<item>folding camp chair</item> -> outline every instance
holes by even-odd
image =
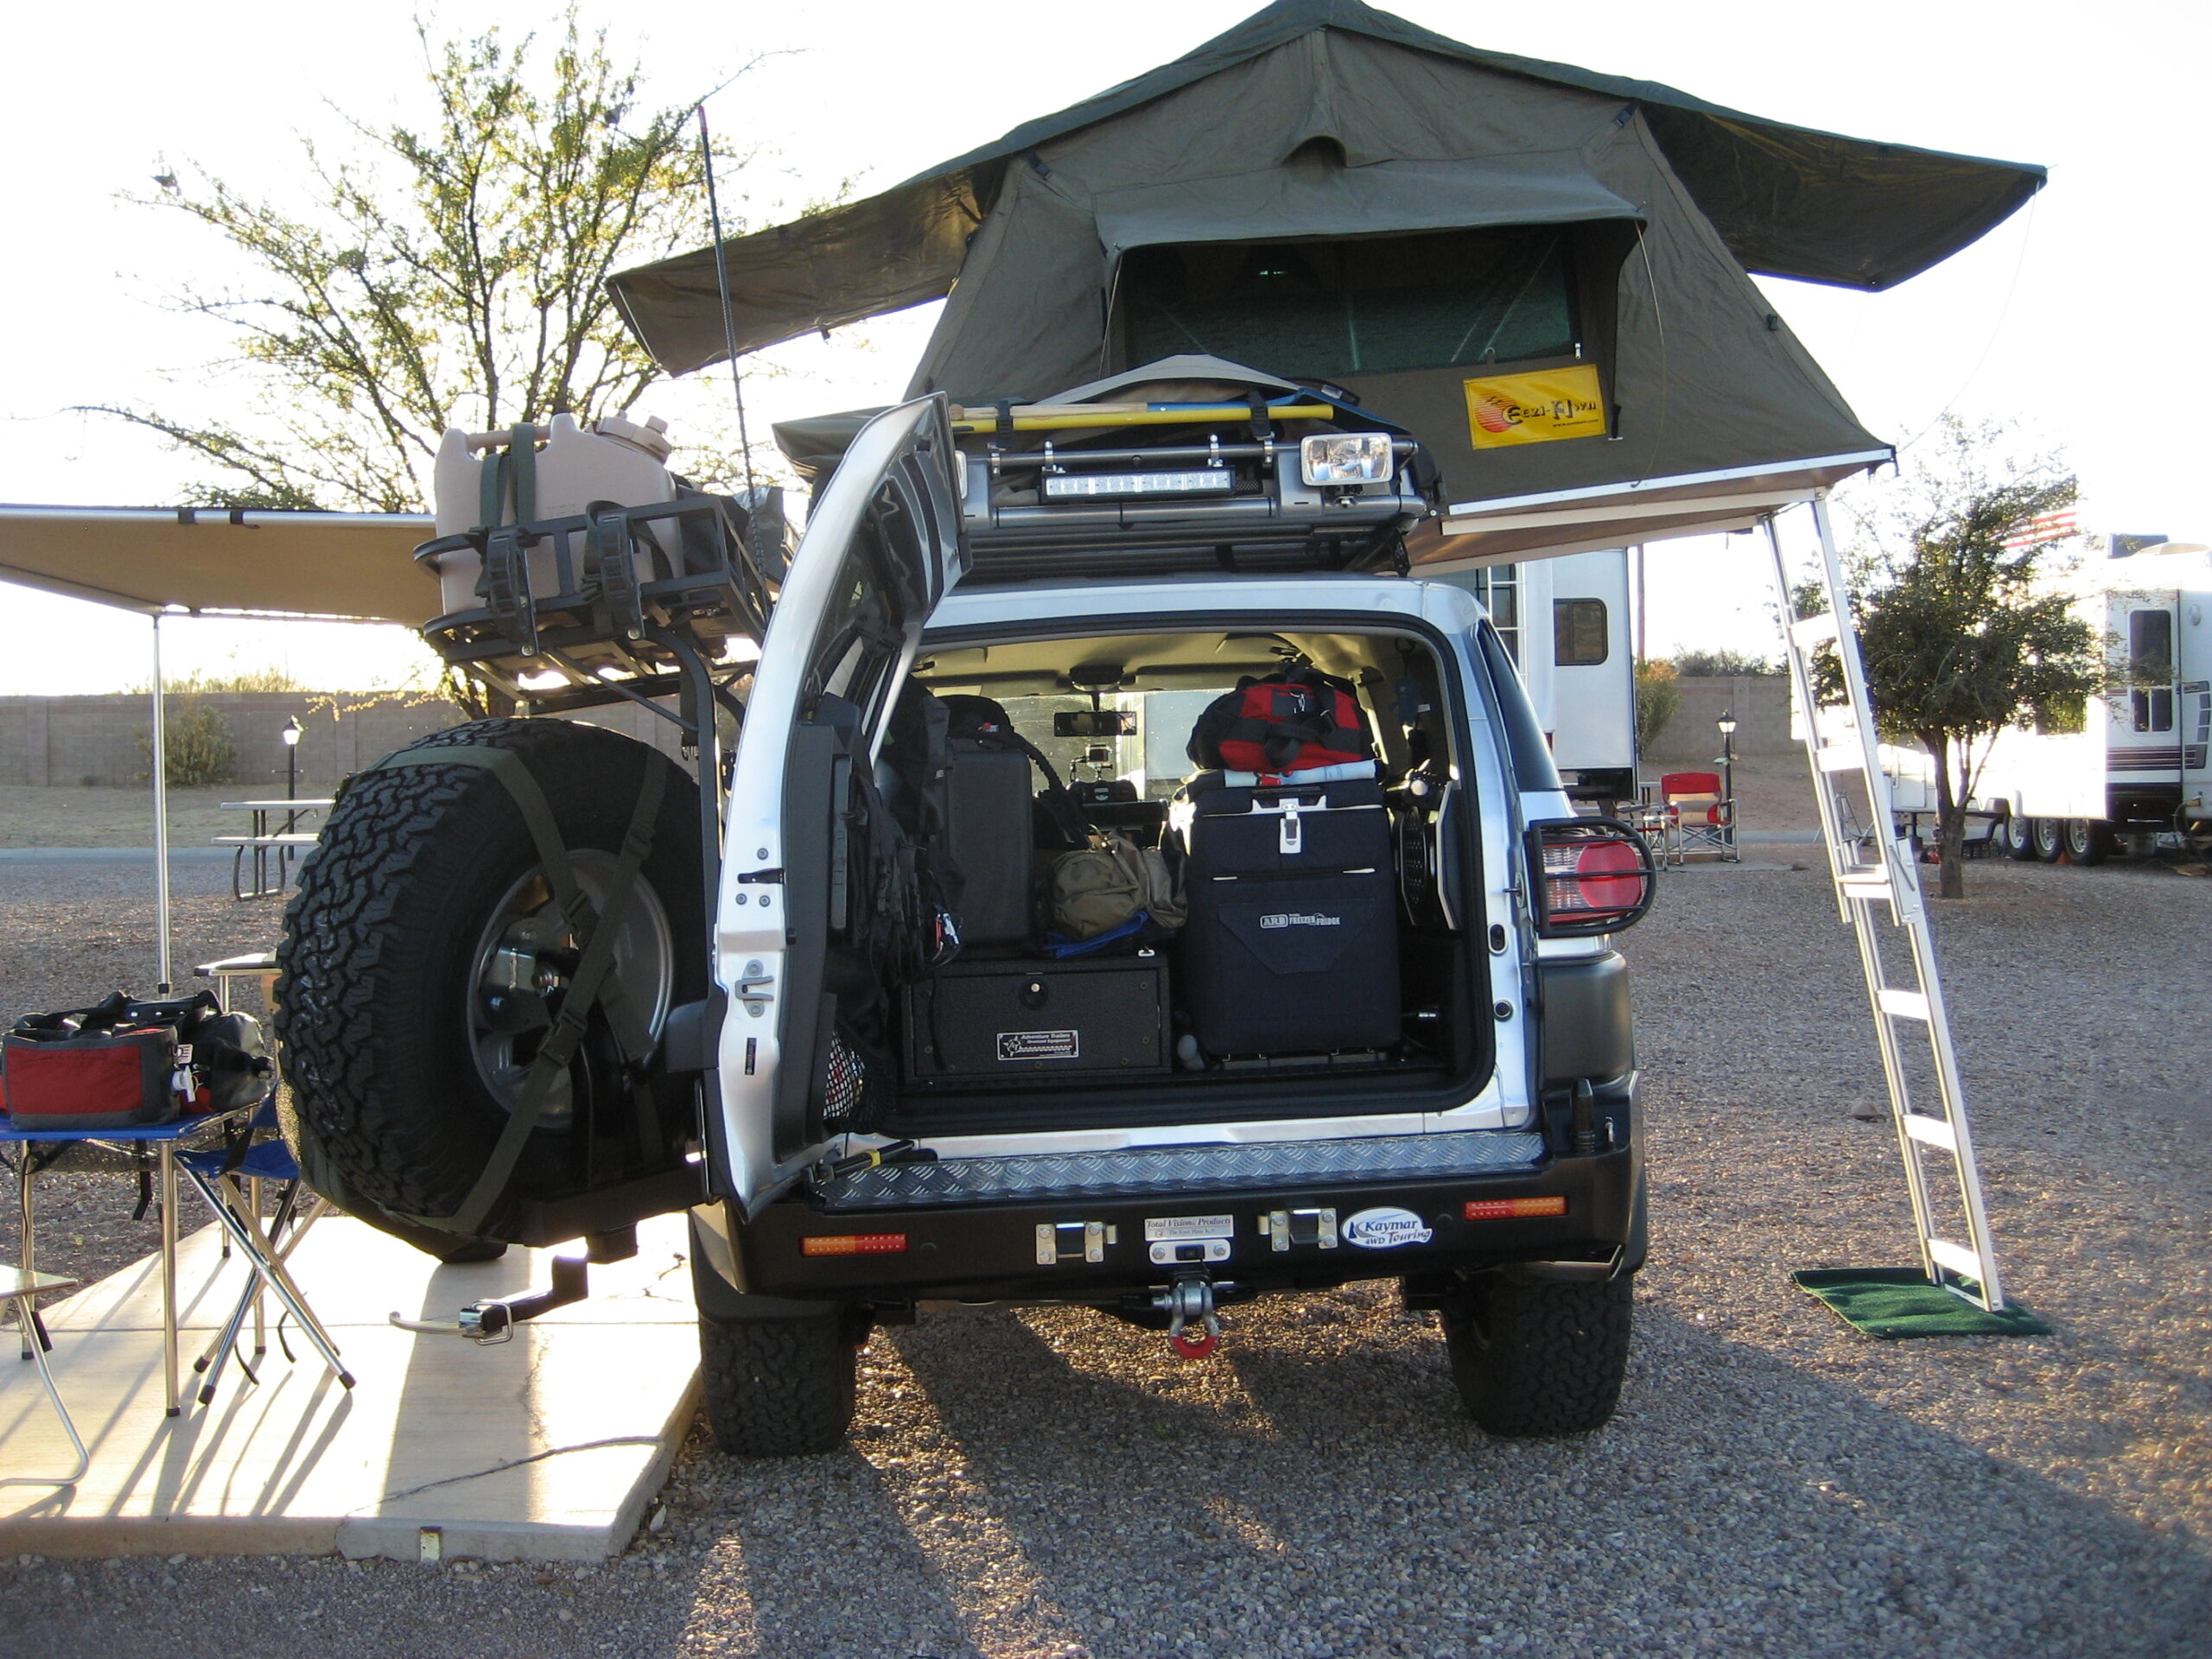
[[[1693,854],[1710,854],[1727,862],[1740,858],[1734,842],[1733,800],[1723,796],[1721,775],[1707,772],[1666,773],[1660,780],[1661,809],[1665,818],[1665,846],[1668,861],[1679,867]]]
[[[205,1378],[197,1397],[203,1407],[211,1402],[225,1364],[235,1351],[249,1313],[257,1319],[257,1357],[266,1350],[261,1336],[259,1300],[264,1293],[272,1295],[297,1324],[344,1388],[350,1389],[356,1381],[344,1365],[334,1342],[300,1292],[285,1263],[309,1227],[327,1208],[327,1200],[304,1189],[296,1160],[280,1138],[258,1141],[240,1153],[219,1149],[178,1154],[177,1163],[222,1225],[229,1243],[241,1254],[251,1276],[216,1341],[194,1365]],[[273,1180],[285,1184],[265,1236],[260,1226],[256,1198],[261,1182]],[[273,1106],[265,1106],[254,1120],[255,1128],[273,1126]],[[239,1366],[251,1381],[259,1382],[251,1365],[242,1359]]]
[[[52,1342],[31,1300],[35,1295],[73,1289],[79,1281],[63,1276],[31,1272],[0,1264],[0,1298],[8,1300],[22,1328],[29,1357],[35,1363],[43,1387],[76,1454],[76,1463],[67,1476],[10,1476],[0,1478],[0,1486],[16,1484],[69,1485],[79,1479],[89,1466],[89,1455],[54,1380],[46,1354]]]

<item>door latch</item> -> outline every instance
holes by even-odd
[[[745,963],[743,972],[737,977],[734,989],[735,999],[745,1007],[748,1017],[758,1018],[774,1002],[774,995],[766,988],[775,984],[775,976],[766,972],[763,963],[756,958]]]

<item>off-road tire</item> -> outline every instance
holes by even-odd
[[[2014,861],[2031,861],[2038,856],[2034,831],[2034,820],[2024,816],[2008,814],[1999,824],[1993,832],[2007,858]]]
[[[1444,1298],[1440,1317],[1454,1381],[1468,1414],[1489,1433],[1514,1437],[1554,1436],[1591,1431],[1606,1423],[1616,1408],[1626,1368],[1632,1328],[1633,1274],[1593,1283],[1536,1281],[1493,1272],[1472,1275]]]
[[[2100,865],[2105,861],[2111,849],[2112,836],[2109,824],[2104,821],[2072,819],[2066,822],[2064,835],[2066,855],[2070,862],[2083,867]]]
[[[480,1076],[467,1020],[474,955],[493,909],[540,861],[522,814],[501,780],[480,766],[429,764],[355,773],[329,814],[317,847],[302,865],[277,952],[276,1029],[289,1084],[284,1127],[310,1183],[344,1207],[432,1217],[454,1214],[485,1167],[508,1112]],[[658,898],[673,938],[672,1006],[705,995],[707,921],[699,868],[696,785],[664,755],[612,731],[555,719],[473,721],[419,740],[411,752],[465,747],[505,749],[520,758],[540,786],[569,849],[619,852],[648,766],[670,772],[641,880]],[[479,1229],[490,1240],[511,1236],[526,1205],[655,1170],[681,1157],[673,1142],[649,1156],[639,1147],[629,1092],[612,1073],[603,1022],[596,1014],[570,1082],[597,1105],[569,1127],[535,1132],[501,1199]],[[688,1080],[652,1075],[664,1135],[681,1136],[691,1121]]]
[[[854,1414],[858,1344],[853,1340],[851,1322],[841,1313],[819,1317],[773,1319],[721,1320],[703,1316],[699,1320],[705,1410],[716,1444],[725,1453],[749,1459],[809,1456],[836,1451],[843,1442]]]

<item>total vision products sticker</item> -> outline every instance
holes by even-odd
[[[1399,1207],[1382,1207],[1363,1211],[1351,1217],[1340,1229],[1344,1241],[1356,1247],[1370,1249],[1384,1249],[1430,1242],[1433,1231],[1414,1213]]]
[[[1076,1059],[1079,1058],[1079,1033],[1071,1030],[1000,1033],[996,1038],[998,1060],[1002,1062]]]
[[[1147,1218],[1143,1224],[1147,1242],[1200,1240],[1210,1238],[1228,1238],[1234,1234],[1234,1218],[1230,1215]]]

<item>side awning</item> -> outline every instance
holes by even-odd
[[[418,627],[439,609],[438,583],[413,563],[412,550],[435,533],[429,515],[173,508],[130,508],[0,505],[0,581],[150,614],[177,609],[193,613],[387,622]]]
[[[1777,510],[1821,495],[1842,480],[1894,461],[1894,451],[1885,447],[1859,452],[1558,492],[1453,504],[1406,539],[1409,558],[1417,570],[1436,574],[1643,544],[1672,538],[1747,530]]]

